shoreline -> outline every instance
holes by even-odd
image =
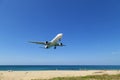
[[[42,71],[0,71],[0,80],[24,80],[39,79],[48,79],[58,77],[72,77],[75,76],[73,77],[81,76],[96,75],[101,75],[106,74],[111,75],[120,74],[120,70],[44,70]]]

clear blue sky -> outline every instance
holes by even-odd
[[[91,64],[100,65],[110,65],[108,64],[115,65],[120,65],[120,1],[118,0],[0,0],[0,65],[4,65],[8,64],[13,65],[47,65],[58,65],[63,64],[63,65],[67,64],[76,65],[87,65]],[[51,48],[52,49],[42,49],[38,47],[41,45],[31,44],[27,42],[30,41],[45,41],[50,40],[58,33],[63,33],[64,35],[62,41],[67,46],[63,47],[59,47],[55,50]]]

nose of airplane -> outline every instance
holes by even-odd
[[[62,34],[64,33],[59,33],[60,36],[64,35]]]

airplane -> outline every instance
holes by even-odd
[[[41,42],[31,42],[29,43],[41,44],[45,46],[42,48],[48,49],[52,47],[54,47],[55,50],[57,46],[62,46],[60,47],[64,46],[66,45],[64,45],[60,42],[63,35],[63,33],[60,33],[55,36],[57,37],[54,37],[51,41]]]

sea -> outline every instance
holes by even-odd
[[[15,71],[35,71],[50,70],[120,70],[120,65],[0,65],[0,71],[10,71],[8,70]]]

